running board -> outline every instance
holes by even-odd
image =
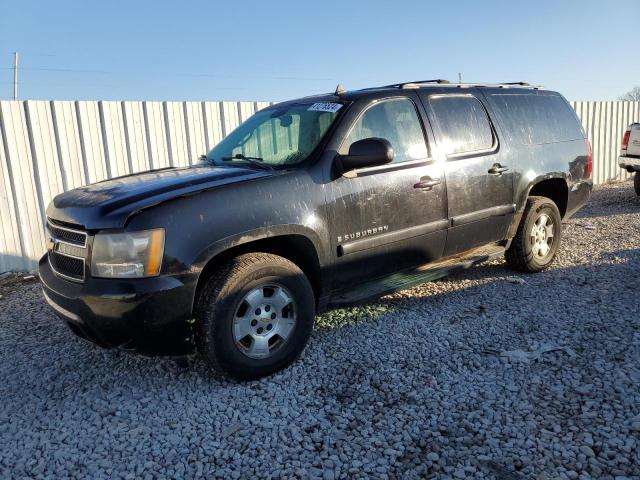
[[[365,303],[379,297],[444,277],[469,268],[480,263],[494,259],[504,254],[505,250],[504,246],[496,245],[490,245],[473,249],[458,255],[451,256],[433,263],[423,265],[417,268],[404,271],[364,283],[354,288],[332,295],[329,301],[329,308],[336,308]]]

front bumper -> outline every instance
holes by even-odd
[[[640,157],[622,156],[618,156],[618,163],[620,167],[628,170],[630,169],[634,171],[640,171]]]
[[[72,282],[55,275],[45,255],[39,262],[39,272],[45,299],[77,335],[103,347],[116,347],[133,350],[146,354],[182,355],[193,351],[189,321],[192,317],[193,288],[190,282],[184,282],[174,277],[161,276],[152,278],[123,280],[88,278],[85,283]]]

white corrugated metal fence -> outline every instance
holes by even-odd
[[[570,102],[581,120],[585,131],[591,143],[593,151],[593,170],[592,177],[595,184],[599,184],[631,178],[630,174],[620,168],[617,162],[623,136],[626,129],[632,122],[640,122],[640,102],[620,101],[582,101],[578,102]]]
[[[34,269],[45,248],[43,225],[46,206],[52,198],[60,192],[105,179],[154,168],[188,165],[219,142],[222,138],[259,109],[269,106],[269,102],[184,102],[0,101],[0,271]],[[572,102],[593,146],[594,158],[593,180],[597,183],[626,179],[629,175],[617,167],[617,157],[623,133],[629,123],[640,120],[640,102]]]
[[[64,191],[109,178],[150,169],[171,166],[187,166],[219,142],[222,138],[259,109],[269,106],[269,102],[130,102],[108,101],[101,102],[81,101],[0,101],[0,246],[0,271],[19,269],[34,269],[45,248],[44,219],[46,206],[55,195]]]

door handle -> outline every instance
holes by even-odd
[[[424,191],[430,191],[432,190],[434,186],[439,185],[441,182],[440,178],[433,178],[426,176],[427,177],[422,177],[418,183],[414,184],[414,188],[426,190]]]
[[[509,170],[509,168],[505,167],[498,163],[495,163],[488,171],[489,174],[499,176],[503,173]]]

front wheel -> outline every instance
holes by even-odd
[[[528,199],[515,237],[505,255],[508,264],[517,270],[525,272],[537,272],[546,268],[553,262],[561,241],[561,219],[559,211],[554,202],[545,197],[532,196]]]
[[[640,172],[636,172],[634,176],[634,189],[637,196],[640,196]]]
[[[196,305],[196,344],[200,353],[211,367],[240,380],[256,379],[273,373],[291,364],[303,350],[312,331],[315,315],[315,302],[312,288],[304,273],[294,264],[285,258],[265,253],[251,253],[236,257],[221,267],[205,284],[199,293]]]

